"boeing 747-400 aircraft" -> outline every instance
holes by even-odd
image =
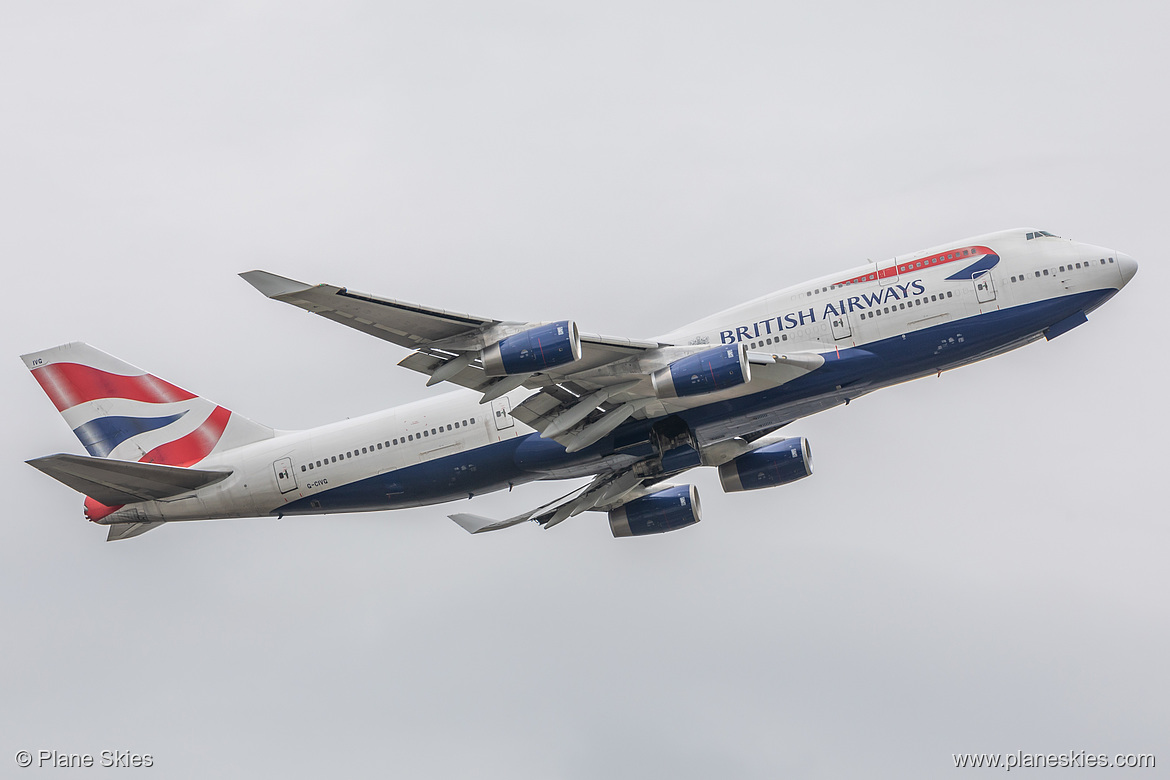
[[[1060,238],[1045,231],[1021,229],[980,236],[836,273],[760,297],[647,340],[582,334],[572,320],[544,323],[497,320],[385,299],[327,284],[309,285],[263,271],[240,274],[261,293],[410,350],[400,365],[428,376],[427,386],[448,382],[465,389],[306,431],[276,431],[79,342],[22,356],[26,364],[89,454],[54,454],[28,463],[85,495],[85,517],[109,527],[108,540],[127,539],[171,521],[374,511],[446,503],[536,480],[591,478],[590,482],[549,504],[500,520],[460,512],[450,517],[472,534],[531,521],[548,528],[587,510],[606,512],[614,536],[638,536],[680,529],[701,520],[696,488],[666,483],[692,467],[716,467],[725,492],[780,486],[812,474],[809,442],[780,432],[789,423],[878,389],[974,362],[1075,328],[1133,278],[1138,264],[1124,253]]]

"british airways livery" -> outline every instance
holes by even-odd
[[[837,273],[769,294],[647,340],[580,333],[574,320],[540,323],[497,320],[386,299],[327,284],[309,285],[263,271],[240,274],[261,293],[410,350],[400,365],[428,376],[427,386],[448,382],[466,389],[306,431],[278,431],[262,425],[80,342],[22,356],[27,366],[89,454],[53,454],[28,463],[85,495],[86,518],[109,527],[108,540],[126,539],[172,521],[373,511],[450,502],[540,479],[591,479],[552,503],[501,520],[461,512],[450,517],[472,534],[532,521],[546,528],[589,510],[607,513],[613,536],[638,536],[680,529],[702,518],[697,490],[667,482],[695,466],[716,467],[725,492],[781,486],[813,473],[809,442],[780,432],[789,423],[881,388],[968,364],[1075,328],[1133,278],[1138,264],[1118,251],[1062,239],[1045,231],[1020,229],[985,235]]]

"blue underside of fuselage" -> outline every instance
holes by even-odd
[[[822,396],[830,406],[877,389],[998,354],[1040,336],[1047,327],[1081,311],[1088,313],[1110,299],[1117,289],[1086,292],[995,311],[945,323],[864,345],[825,353],[826,365],[800,378],[756,394],[713,403],[677,414],[694,430],[744,418],[775,420],[773,427],[794,418],[786,413]],[[655,420],[632,420],[593,446],[569,456],[560,445],[535,433],[447,456],[326,490],[288,504],[271,514],[313,514],[391,509],[439,503],[489,492],[541,478],[543,474],[618,452],[639,457],[652,455],[649,433]],[[694,450],[685,449],[693,456],[675,455],[677,463],[664,463],[667,472],[698,465]]]

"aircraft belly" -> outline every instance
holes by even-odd
[[[780,425],[819,412],[881,388],[981,360],[1035,340],[1046,327],[1077,311],[1091,311],[1117,291],[1109,289],[1075,294],[969,316],[831,353],[823,367],[778,387],[750,395],[678,413],[688,422],[703,444]]]
[[[494,491],[534,480],[538,475],[524,473],[514,464],[514,452],[521,440],[515,438],[472,449],[365,478],[327,489],[289,503],[271,512],[289,514],[314,514],[361,511],[372,511],[429,505]]]

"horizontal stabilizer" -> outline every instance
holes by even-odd
[[[212,484],[228,477],[232,471],[215,471],[115,460],[68,454],[56,454],[26,461],[32,466],[72,488],[108,506],[168,498]]]

